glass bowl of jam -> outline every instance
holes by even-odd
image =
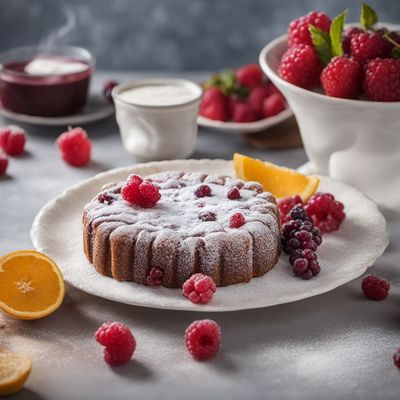
[[[54,48],[48,48],[37,46],[27,46],[13,49],[0,54],[0,106],[15,113],[46,117],[54,117],[71,115],[77,113],[86,103],[90,81],[95,65],[95,59],[86,49],[72,46],[62,46]]]

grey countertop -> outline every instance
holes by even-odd
[[[19,321],[0,314],[0,348],[29,354],[33,360],[33,371],[25,387],[15,399],[166,399],[360,399],[399,399],[400,371],[393,366],[392,353],[400,344],[400,212],[386,212],[392,241],[385,253],[370,270],[392,281],[391,295],[383,302],[366,301],[360,292],[360,278],[327,294],[294,303],[257,310],[211,314],[155,310],[124,305],[88,295],[68,286],[63,306],[47,319],[33,321]],[[60,132],[60,128],[37,128],[25,126],[29,133],[26,155],[11,159],[7,177],[0,180],[0,233],[1,253],[32,247],[29,232],[33,218],[45,203],[66,188],[101,171],[136,162],[123,150],[115,121],[111,119],[86,127],[93,142],[93,162],[83,170],[69,167],[60,160],[53,142]],[[201,129],[193,158],[231,158],[233,152],[237,151],[292,167],[298,167],[307,160],[303,149],[276,151],[260,151],[253,148],[239,136],[228,136]],[[138,342],[133,360],[125,366],[110,369],[102,360],[102,350],[92,336],[103,321],[122,321],[130,326]],[[222,327],[223,345],[218,356],[209,362],[195,362],[187,354],[183,341],[183,331],[192,320],[207,317],[216,320]],[[94,87],[107,78],[115,78],[125,81],[137,78],[140,74],[111,74],[99,73]],[[199,81],[205,73],[178,74]]]

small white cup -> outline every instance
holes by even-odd
[[[198,111],[202,90],[200,86],[188,80],[167,78],[146,79],[116,86],[112,93],[116,110],[116,119],[119,126],[123,144],[126,150],[137,158],[144,161],[183,158],[189,156],[194,150],[197,137],[197,123]],[[121,97],[121,93],[135,88],[162,85],[181,86],[194,94],[182,102],[178,98],[176,103],[172,100],[164,105],[154,105],[141,102],[127,101]]]

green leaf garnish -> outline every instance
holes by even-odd
[[[212,87],[216,87],[220,89],[222,93],[226,95],[230,93],[233,89],[235,87],[236,83],[235,75],[233,70],[227,70],[220,73],[214,74],[203,84],[205,89]]]
[[[398,47],[394,47],[391,52],[391,54],[392,58],[399,59],[400,59],[400,48]]]
[[[339,15],[333,20],[331,24],[329,33],[331,46],[331,53],[332,57],[337,56],[343,56],[342,39],[342,34],[345,21],[348,10],[347,9]]]
[[[312,42],[318,57],[324,65],[327,65],[332,57],[331,50],[331,42],[330,37],[328,33],[318,28],[311,24],[310,23],[309,29],[311,36]]]
[[[369,29],[378,22],[378,18],[377,14],[374,9],[365,3],[362,3],[360,19],[360,22],[362,26],[365,30]]]
[[[398,43],[390,37],[388,32],[385,32],[385,34],[383,36],[386,40],[394,46],[391,52],[391,56],[396,59],[400,59],[400,43]]]

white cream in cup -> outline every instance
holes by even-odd
[[[148,79],[120,85],[114,88],[112,93],[116,109],[116,119],[119,126],[124,147],[129,153],[142,160],[156,160],[184,158],[190,155],[194,150],[197,137],[197,120],[199,104],[202,93],[201,87],[189,80],[166,78]]]

